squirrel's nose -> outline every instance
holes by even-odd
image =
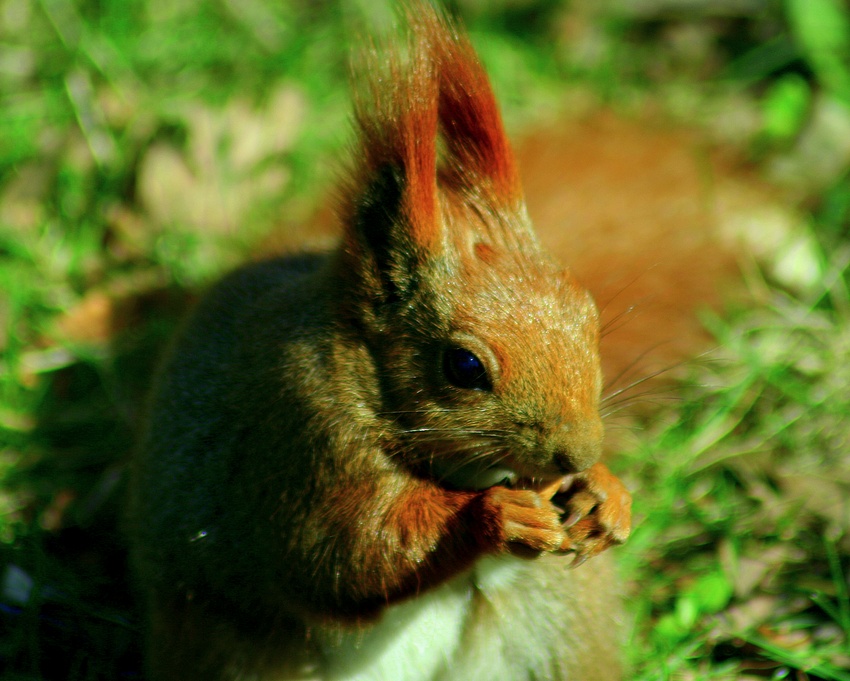
[[[592,419],[585,422],[564,424],[554,433],[550,441],[552,459],[561,472],[568,474],[582,471],[590,467],[600,459],[602,451],[603,430],[601,420],[597,419]]]

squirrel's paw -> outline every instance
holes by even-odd
[[[573,568],[613,545],[623,543],[629,536],[631,525],[631,495],[620,480],[603,464],[597,463],[584,472],[566,477],[554,491],[551,499],[556,506],[563,509],[562,522],[567,537],[557,552],[566,553],[575,553]]]
[[[501,529],[499,539],[499,548],[522,557],[535,557],[541,553],[558,551],[567,540],[558,509],[547,499],[535,491],[529,490],[512,489],[496,486],[487,490],[490,504],[497,517],[497,523]]]

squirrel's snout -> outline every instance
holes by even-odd
[[[562,473],[569,474],[584,471],[600,459],[602,451],[602,429],[601,422],[592,421],[581,424],[571,424],[563,426],[551,439],[550,443],[552,460]]]

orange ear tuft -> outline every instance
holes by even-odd
[[[426,2],[406,3],[405,18],[410,31],[407,39],[380,50],[373,49],[361,73],[366,81],[355,100],[355,115],[359,136],[357,163],[349,199],[356,202],[369,192],[376,177],[385,176],[391,171],[397,182],[396,215],[405,225],[405,240],[416,248],[427,250],[439,242],[440,221],[438,179],[449,189],[486,195],[497,204],[512,208],[522,199],[522,192],[513,155],[505,135],[499,110],[486,74],[467,38],[433,6]],[[438,158],[438,137],[443,141],[442,155]]]
[[[509,206],[522,199],[522,190],[513,154],[505,134],[500,112],[487,75],[467,37],[436,14],[426,13],[413,25],[423,40],[431,44],[439,64],[439,121],[448,152],[446,175],[451,184],[467,188],[488,185],[500,202]]]
[[[438,230],[437,188],[438,84],[435,64],[426,44],[417,41],[391,49],[373,51],[364,71],[368,77],[367,87],[355,98],[355,118],[359,134],[358,165],[354,193],[364,192],[376,177],[390,170],[398,177],[400,195],[397,207],[409,230],[408,237],[413,244],[426,249],[435,243]]]

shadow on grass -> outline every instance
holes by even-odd
[[[122,504],[129,460],[144,411],[145,398],[159,357],[193,298],[185,289],[169,288],[140,294],[115,303],[111,321],[116,330],[105,357],[79,361],[42,376],[45,383],[34,426],[23,449],[35,453],[7,480],[10,491],[27,501],[23,514],[27,528],[13,545],[2,545],[0,559],[4,567],[0,597],[0,663],[6,679],[80,680],[139,679],[142,667],[140,618],[128,572],[126,551],[121,534]]]

